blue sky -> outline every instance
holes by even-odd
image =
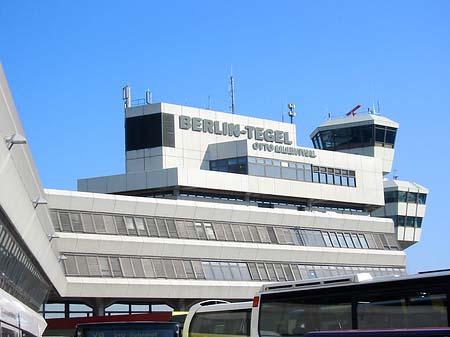
[[[394,166],[401,179],[415,181],[430,189],[422,241],[407,250],[409,272],[450,267],[449,182],[450,116],[450,2],[444,0],[424,1],[152,1],[23,1],[0,2],[0,56],[44,187],[75,190],[77,178],[124,173],[124,128],[121,89],[127,83],[131,86],[133,98],[143,97],[147,87],[152,90],[154,100],[201,107],[207,107],[209,96],[213,110],[229,111],[228,75],[232,64],[235,80],[237,113],[279,120],[287,102],[296,103],[298,116],[296,120],[299,144],[312,147],[308,134],[327,117],[327,110],[334,116],[340,116],[360,102],[365,109],[380,99],[382,114],[400,123]]]

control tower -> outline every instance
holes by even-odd
[[[367,114],[355,115],[351,114],[342,118],[328,120],[315,129],[311,136],[315,148],[318,149],[356,154],[382,159],[383,174],[385,175],[391,172],[394,155],[394,148],[396,136],[399,124],[383,116],[372,114]]]

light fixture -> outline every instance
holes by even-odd
[[[46,205],[48,203],[46,199],[40,196],[36,198],[37,199],[32,200],[32,202],[34,209],[36,209],[38,205]]]
[[[5,137],[5,141],[9,150],[11,150],[12,146],[15,144],[26,144],[27,142],[26,138],[23,136],[19,134],[12,134],[11,136],[7,137]]]
[[[53,239],[58,238],[59,238],[59,236],[56,232],[52,232],[54,233],[48,234],[48,239],[50,243]]]
[[[62,254],[63,255],[59,255],[58,258],[58,262],[59,264],[62,260],[63,261],[67,260],[67,256],[66,256]]]

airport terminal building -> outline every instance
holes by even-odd
[[[1,287],[48,317],[76,317],[152,310],[152,305],[165,303],[177,310],[184,309],[201,300],[212,298],[232,300],[250,299],[263,283],[370,272],[374,275],[406,274],[406,248],[420,239],[428,190],[417,183],[384,179],[392,167],[398,123],[377,114],[353,115],[326,121],[310,134],[314,147],[304,147],[297,144],[295,124],[164,103],[133,105],[129,98],[125,103],[125,130],[126,172],[118,175],[78,179],[78,191],[43,190],[3,73],[0,71],[0,84],[3,95],[0,102],[0,133],[5,142],[0,143],[0,236],[2,276]],[[24,277],[16,277],[19,268]]]

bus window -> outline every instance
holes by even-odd
[[[189,337],[196,337],[217,335],[224,336],[250,336],[250,310],[231,310],[229,311],[221,311],[197,313],[190,324],[189,331]]]
[[[445,294],[439,294],[431,295],[425,292],[422,292],[416,296],[392,298],[387,299],[382,297],[374,298],[367,297],[357,303],[357,320],[359,329],[367,329],[408,328],[431,327],[437,327],[448,326],[447,311],[447,302]]]
[[[343,330],[352,328],[351,312],[351,305],[349,301],[329,301],[328,304],[325,297],[320,298],[320,304],[318,300],[309,300],[307,304],[300,301],[296,302],[289,298],[278,298],[271,300],[263,300],[261,306],[259,325],[260,333],[261,337],[286,336],[303,336],[307,331],[330,330]]]

